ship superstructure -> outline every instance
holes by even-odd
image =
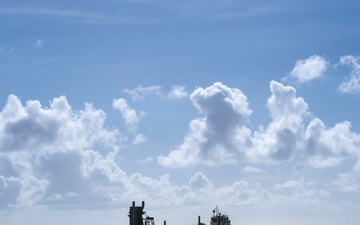
[[[145,203],[143,200],[141,206],[135,206],[135,202],[133,202],[133,203],[129,210],[129,225],[155,225],[154,218],[146,215],[146,212],[144,211]],[[166,224],[165,220],[164,223],[165,224]]]
[[[136,206],[134,201],[132,204],[132,206],[130,206],[129,213],[129,225],[155,225],[154,218],[154,217],[147,216],[145,210],[144,212],[145,203],[143,200],[141,206]],[[213,213],[210,220],[210,225],[231,225],[231,222],[227,214],[222,214],[217,206],[216,207],[212,212]],[[198,217],[198,223],[195,225],[205,225],[207,224],[201,222],[201,219],[199,215]],[[166,221],[164,221],[164,225],[166,225]]]
[[[228,216],[229,215],[223,214],[220,212],[218,207],[216,205],[216,207],[213,211],[212,210],[213,214],[211,218],[210,225],[231,225],[231,222]]]

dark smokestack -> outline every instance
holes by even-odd
[[[129,216],[130,220],[129,221],[129,225],[144,225],[143,221],[143,217],[142,217],[145,212],[143,211],[144,207],[144,203],[143,201],[143,206],[135,206],[135,200],[134,202],[133,200],[132,205],[129,210]]]
[[[145,205],[145,201],[142,201],[142,207],[144,210]]]
[[[199,215],[198,217],[198,225],[200,225],[201,221],[201,219]]]

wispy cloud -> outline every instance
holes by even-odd
[[[35,46],[38,47],[39,47],[39,48],[44,46],[45,42],[43,39],[37,39],[35,43]]]
[[[14,52],[15,50],[16,52],[16,48],[13,47],[9,49],[3,47],[1,43],[0,44],[0,54],[9,52],[10,53]]]
[[[159,95],[162,88],[160,86],[156,85],[145,87],[141,86],[137,86],[134,90],[124,89],[124,92],[128,94],[134,101],[139,100],[143,100],[146,96],[154,94],[157,95]]]
[[[121,112],[121,114],[125,122],[125,125],[130,132],[135,133],[136,133],[139,121],[145,114],[145,112],[141,111],[137,113],[134,109],[130,107],[125,99],[121,98],[117,99],[114,99],[113,102],[113,107]]]
[[[272,6],[266,6],[258,7],[243,3],[239,4],[232,1],[221,2],[211,1],[184,1],[180,2],[176,1],[117,1],[119,9],[130,4],[134,6],[130,8],[141,10],[145,5],[149,11],[153,11],[157,13],[157,17],[148,17],[146,13],[140,14],[129,11],[119,13],[119,11],[112,11],[113,7],[109,8],[105,5],[100,6],[107,10],[99,12],[95,11],[85,11],[82,9],[62,9],[47,7],[31,7],[27,6],[21,7],[4,7],[0,8],[0,16],[22,16],[62,18],[75,20],[80,23],[101,24],[147,24],[168,22],[202,20],[217,20],[242,18],[267,15],[270,14],[279,13],[279,9]],[[241,10],[234,10],[234,8],[240,8]]]
[[[266,171],[262,169],[257,168],[252,166],[245,166],[247,167],[243,168],[243,171],[250,173],[266,173]]]
[[[147,157],[147,158],[140,160],[138,160],[138,163],[141,164],[147,164],[153,161],[153,158],[150,156]]]
[[[0,15],[7,16],[32,16],[45,17],[43,16],[54,18],[58,17],[68,19],[74,19],[78,21],[83,23],[104,24],[109,24],[130,23],[149,23],[144,19],[138,19],[122,15],[114,14],[104,14],[100,13],[83,11],[79,10],[63,10],[51,8],[46,8],[24,7],[19,7],[17,8],[0,8]]]
[[[134,139],[133,142],[134,145],[136,145],[144,143],[149,139],[144,135],[142,134],[137,134]]]
[[[348,65],[352,67],[352,70],[350,76],[349,76],[340,84],[339,89],[341,92],[346,93],[359,93],[360,91],[360,56],[355,56],[350,55],[346,56],[342,56],[340,59],[340,64],[344,65]]]

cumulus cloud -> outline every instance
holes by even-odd
[[[2,207],[24,207],[38,204],[53,205],[61,205],[106,204],[121,201],[131,201],[131,196],[143,193],[144,187],[135,182],[141,180],[143,186],[146,182],[146,177],[138,176],[128,176],[115,162],[117,152],[122,138],[117,130],[111,130],[104,127],[105,113],[101,110],[94,109],[92,105],[86,104],[84,110],[76,111],[72,110],[65,97],[56,98],[51,102],[49,108],[43,106],[37,101],[27,101],[24,107],[18,97],[11,95],[6,105],[0,115],[1,148],[0,161],[0,198]],[[169,184],[168,178],[164,177],[159,180],[152,179],[152,183],[159,187],[153,191],[160,194],[165,193],[170,196],[173,190],[179,188]],[[136,141],[140,143],[144,140],[145,136],[137,135]],[[115,101],[115,107],[127,106],[118,103],[124,101]],[[92,150],[95,145],[100,150]],[[147,198],[151,198],[149,192]]]
[[[348,121],[339,122],[333,127],[328,128],[319,118],[314,118],[308,110],[308,106],[302,97],[296,97],[296,90],[292,87],[283,85],[273,80],[270,84],[271,95],[267,102],[267,106],[273,119],[268,125],[266,129],[261,128],[253,133],[251,141],[252,145],[248,152],[251,159],[256,160],[290,160],[298,158],[305,159],[313,167],[327,167],[339,165],[344,160],[349,157],[357,157],[360,146],[360,135],[351,131],[351,123]],[[307,125],[305,118],[312,119]]]
[[[284,78],[285,80],[289,79],[290,80],[294,80],[298,83],[300,84],[311,81],[311,80],[318,79],[324,76],[325,73],[329,66],[329,62],[328,62],[322,57],[317,55],[313,55],[306,59],[297,61],[293,69],[288,76]]]
[[[35,100],[31,100],[27,101],[24,107],[19,98],[14,95],[10,95],[4,109],[0,113],[0,151],[4,152],[9,151],[19,151],[31,149],[35,149],[38,151],[44,150],[48,151],[76,149],[87,147],[98,141],[108,146],[115,144],[119,134],[116,130],[104,129],[105,113],[101,110],[94,109],[91,104],[85,104],[85,109],[77,112],[72,111],[71,107],[64,96],[57,98],[50,102],[50,108],[43,107],[39,101]]]
[[[151,86],[147,87],[142,87],[141,85],[132,90],[126,89],[124,89],[124,92],[128,94],[134,101],[138,100],[142,100],[148,95],[153,95],[151,94],[159,95],[162,88],[160,86],[156,85]]]
[[[342,56],[340,59],[340,63],[343,65],[348,65],[352,67],[352,71],[350,75],[340,84],[339,89],[341,92],[346,93],[358,93],[360,90],[360,57],[356,56],[349,55],[347,56]]]
[[[190,131],[185,137],[184,142],[175,149],[170,152],[168,156],[159,156],[158,158],[160,165],[176,167],[181,166],[194,165],[199,163],[212,164],[230,162],[235,162],[239,156],[243,154],[243,147],[251,131],[244,126],[252,112],[250,108],[245,95],[238,89],[228,87],[219,82],[217,82],[205,89],[201,88],[196,89],[191,95],[191,99],[194,105],[203,116],[190,122]]]
[[[269,201],[269,192],[262,187],[259,183],[251,183],[245,180],[241,180],[233,183],[234,184],[224,186],[217,189],[215,197],[218,202],[223,201],[230,205],[239,206],[246,206],[244,205],[251,206],[259,205]]]
[[[271,95],[267,102],[267,106],[273,119],[269,124],[266,129],[261,129],[258,131],[254,132],[252,139],[252,147],[249,152],[249,156],[254,159],[263,158],[268,159],[268,157],[274,160],[283,160],[292,158],[296,152],[301,146],[301,134],[303,127],[303,118],[307,113],[308,106],[303,98],[296,97],[296,90],[292,87],[283,85],[275,81],[271,81],[270,84]]]
[[[30,100],[23,105],[18,96],[10,95],[4,108],[0,113],[0,207],[31,207],[36,205],[63,207],[96,207],[100,205],[114,205],[135,200],[151,201],[155,205],[191,205],[200,203],[215,204],[221,201],[231,205],[275,205],[302,204],[311,206],[315,203],[321,206],[322,198],[329,196],[332,190],[325,191],[306,179],[290,178],[286,180],[278,180],[269,188],[263,187],[261,183],[238,180],[226,185],[217,185],[202,172],[197,172],[183,185],[175,184],[167,173],[155,179],[138,173],[128,175],[118,164],[118,156],[124,138],[117,129],[110,129],[105,126],[106,113],[87,103],[82,110],[73,110],[65,96],[53,99],[47,108],[38,101]],[[181,144],[167,155],[158,157],[158,161],[161,165],[170,167],[191,166],[199,164],[211,165],[236,162],[243,159],[248,160],[269,162],[299,159],[307,166],[318,167],[336,166],[348,158],[352,162],[359,159],[360,139],[359,135],[351,131],[351,123],[347,121],[340,122],[329,128],[318,118],[313,118],[304,99],[296,96],[296,90],[292,87],[273,81],[269,83],[271,94],[266,104],[271,116],[269,124],[252,133],[246,126],[252,112],[246,97],[239,89],[229,87],[218,82],[206,88],[198,88],[192,93],[190,98],[201,115],[189,123],[189,131]],[[358,192],[360,186],[359,173],[360,163],[357,163],[351,171],[339,173],[335,181],[329,184],[335,191]],[[115,99],[112,104],[123,113],[124,119],[130,127],[136,127],[142,115],[129,106],[124,99]],[[239,169],[238,173],[262,173],[267,171],[251,166]],[[142,143],[146,137],[136,133],[133,144]],[[144,164],[151,162],[154,158],[150,157],[137,161]],[[305,118],[310,118],[308,125]]]
[[[43,107],[37,100],[28,100],[24,106],[16,95],[10,95],[6,105],[0,113],[0,159],[1,163],[0,170],[0,192],[6,194],[6,198],[0,193],[3,207],[25,207],[37,204],[64,203],[69,203],[73,204],[81,202],[85,199],[92,199],[88,196],[99,198],[99,194],[92,188],[97,180],[88,177],[95,175],[95,169],[100,164],[104,164],[98,173],[110,181],[112,176],[121,174],[121,169],[114,167],[112,155],[116,154],[123,138],[117,130],[109,129],[104,127],[105,113],[101,110],[96,109],[90,104],[85,104],[85,109],[78,111],[72,110],[65,97],[54,98],[50,103],[50,107]],[[92,145],[101,148],[97,151],[91,150]],[[111,167],[114,174],[105,173]],[[92,162],[91,166],[85,162]],[[98,174],[96,178],[101,178]],[[97,189],[100,185],[95,185]]]
[[[94,109],[91,104],[85,104],[85,109],[78,111],[74,111],[63,96],[56,98],[50,102],[50,107],[43,107],[38,100],[28,100],[24,106],[16,95],[10,95],[7,103],[0,113],[0,208],[15,207],[30,207],[38,205],[44,205],[64,207],[70,206],[75,207],[89,207],[106,204],[112,204],[123,201],[128,202],[132,201],[134,195],[139,197],[145,188],[137,184],[137,180],[146,181],[146,177],[140,175],[128,176],[119,166],[116,162],[117,155],[124,138],[119,132],[105,127],[104,123],[106,115],[102,110]],[[159,180],[153,179],[152,183],[157,185],[156,192],[160,194],[165,193],[171,194],[172,190],[178,188],[169,184],[167,176]],[[145,137],[139,137],[138,142]]]
[[[253,183],[243,180],[236,181],[231,184],[216,187],[210,179],[202,172],[198,172],[192,175],[186,185],[175,185],[168,174],[161,175],[158,179],[145,176],[139,173],[128,175],[123,171],[115,161],[115,155],[111,152],[105,156],[92,149],[85,149],[80,151],[60,152],[46,152],[29,157],[25,154],[19,160],[19,156],[1,155],[0,174],[0,207],[30,207],[38,205],[57,207],[78,207],[82,208],[109,206],[119,203],[128,203],[134,200],[143,200],[151,202],[155,206],[172,206],[200,204],[215,204],[219,202],[225,202],[231,205],[244,205],[259,206],[263,203],[277,204],[290,201],[304,196],[299,196],[299,192],[285,196],[277,195],[272,189],[267,190],[258,183]],[[150,157],[144,161],[152,161]],[[307,196],[310,200],[315,194],[311,196]],[[295,188],[293,184],[290,188]]]
[[[173,85],[175,86],[172,86],[170,92],[168,93],[168,97],[172,99],[181,99],[188,96],[188,93],[186,91],[184,86],[177,85]]]
[[[351,156],[358,155],[358,150],[360,146],[360,135],[353,132],[351,132],[351,123],[347,121],[342,122],[337,124],[332,128],[326,128],[324,124],[320,119],[316,118],[310,122],[307,128],[306,127],[305,140],[307,153],[310,155],[310,162],[312,166],[317,167],[324,167],[335,166],[342,162],[346,157]]]
[[[200,172],[191,177],[188,185],[181,186],[175,185],[170,181],[170,176],[166,174],[157,179],[144,176],[139,173],[128,175],[115,163],[122,139],[118,131],[104,127],[105,113],[89,104],[85,104],[85,109],[78,111],[73,110],[64,96],[57,98],[50,102],[50,107],[44,107],[37,101],[27,101],[25,107],[17,96],[11,95],[5,107],[0,113],[0,141],[1,145],[0,154],[0,208],[32,207],[38,205],[56,207],[73,207],[82,208],[95,207],[133,201],[135,195],[138,200],[149,200],[155,205],[163,206],[164,202],[169,205],[191,204],[212,197],[207,190],[214,188],[212,184],[204,174]],[[51,138],[45,137],[41,139],[42,130],[52,130]],[[24,129],[9,129],[8,127],[24,127]],[[152,158],[148,157],[144,162],[151,162]],[[17,146],[12,142],[21,142]]]
[[[189,187],[194,190],[203,189],[212,189],[213,187],[213,185],[207,177],[201,172],[197,172],[197,173],[193,175],[190,179],[189,183]]]
[[[333,127],[326,127],[322,121],[312,115],[307,104],[303,98],[296,96],[296,89],[290,86],[285,86],[277,81],[270,81],[270,87],[271,95],[268,99],[266,104],[272,119],[267,126],[260,126],[258,130],[251,131],[246,125],[251,113],[246,97],[240,90],[228,87],[220,83],[216,83],[208,88],[199,88],[192,93],[191,98],[195,106],[203,116],[191,121],[189,125],[190,129],[184,138],[184,142],[169,152],[167,156],[162,155],[158,157],[158,161],[161,165],[171,167],[183,167],[200,164],[213,165],[219,163],[231,163],[243,160],[249,160],[255,162],[267,162],[290,161],[301,159],[314,168],[336,166],[348,158],[355,158],[359,155],[358,150],[360,146],[360,135],[351,131],[351,123],[347,121],[339,122]],[[246,172],[250,172],[252,168],[248,167]]]
[[[304,99],[296,96],[296,90],[289,86],[285,86],[273,80],[270,84],[271,96],[266,103],[273,119],[266,128],[260,127],[260,130],[254,132],[251,138],[251,146],[248,151],[248,156],[253,160],[290,160],[298,158],[305,158],[312,167],[327,167],[339,165],[342,161],[348,157],[356,157],[360,144],[359,140],[360,135],[351,131],[351,123],[347,121],[340,122],[331,128],[327,128],[319,118],[313,118],[308,125],[305,122],[305,118],[309,118],[313,117],[308,110],[308,106]]]

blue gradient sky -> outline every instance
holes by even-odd
[[[360,164],[360,110],[359,104],[360,82],[360,19],[358,14],[360,5],[357,1],[234,1],[196,1],[130,0],[46,1],[0,1],[0,220],[7,224],[57,225],[64,224],[127,224],[128,208],[133,200],[147,202],[147,211],[159,223],[166,219],[170,225],[195,224],[199,214],[207,224],[212,209],[217,205],[229,215],[234,224],[330,224],[357,224],[359,220]]]

